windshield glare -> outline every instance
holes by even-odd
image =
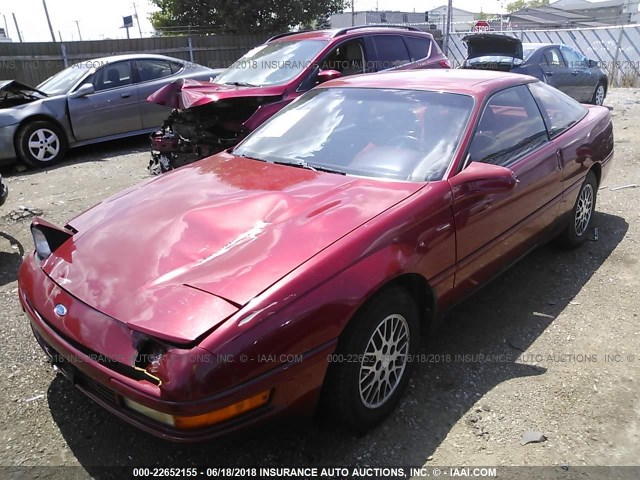
[[[60,72],[49,78],[39,85],[37,89],[49,95],[59,95],[68,93],[73,86],[84,76],[90,71],[90,68],[82,64],[76,64]]]
[[[465,129],[473,107],[473,100],[470,96],[447,93],[407,90],[359,88],[313,89],[277,114],[250,135],[234,149],[234,154],[267,161],[307,165],[319,169],[335,170],[349,174],[412,181],[441,180],[451,161]]]
[[[302,41],[278,42],[262,45],[250,51],[238,60],[230,67],[219,75],[216,79],[216,83],[241,84],[248,84],[258,86],[277,85],[285,83],[294,78],[307,67],[326,44],[323,40],[304,40]]]

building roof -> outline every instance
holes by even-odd
[[[603,8],[621,6],[625,4],[625,0],[607,0],[599,2],[590,2],[586,0],[559,0],[550,4],[551,7],[564,10],[582,10]]]

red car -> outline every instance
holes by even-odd
[[[276,36],[241,57],[215,79],[215,83],[181,80],[162,88],[149,97],[148,101],[175,108],[161,128],[151,135],[152,158],[148,167],[152,173],[158,174],[208,156],[233,146],[267,119],[294,99],[319,84],[335,78],[394,69],[450,68],[449,62],[431,34],[414,27],[390,26],[359,26],[340,29],[287,33]]]
[[[354,77],[327,82],[286,107],[233,149],[137,185],[105,201],[60,228],[37,218],[31,225],[36,249],[26,257],[19,273],[19,296],[37,339],[54,364],[91,398],[126,421],[164,438],[182,441],[211,438],[274,416],[309,413],[323,397],[338,419],[359,432],[376,425],[392,410],[407,383],[418,349],[421,331],[429,329],[449,306],[463,299],[537,245],[555,237],[574,248],[588,237],[598,189],[613,157],[612,122],[607,108],[582,105],[549,86],[524,75],[470,70],[427,70]]]

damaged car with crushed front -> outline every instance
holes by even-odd
[[[590,234],[598,187],[613,162],[613,132],[610,112],[605,107],[581,105],[552,87],[524,75],[473,70],[415,70],[338,78],[317,87],[277,113],[232,149],[147,180],[103,201],[60,227],[37,217],[30,226],[36,250],[26,255],[19,272],[19,298],[35,336],[53,364],[81,391],[122,419],[164,438],[180,441],[208,439],[279,416],[301,417],[323,405],[335,420],[359,433],[372,428],[392,412],[409,380],[423,334],[430,333],[443,313],[538,245],[554,238],[568,247],[578,247]]]

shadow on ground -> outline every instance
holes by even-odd
[[[16,280],[19,267],[22,261],[24,253],[24,248],[20,242],[9,234],[0,231],[0,259],[0,287]],[[8,241],[6,243],[4,239]]]
[[[166,442],[139,431],[101,409],[59,377],[51,383],[47,393],[50,410],[72,452],[91,476],[100,474],[95,466],[138,465],[265,465],[348,465],[354,463],[377,465],[422,465],[466,412],[497,385],[510,379],[545,374],[544,368],[516,362],[516,358],[538,338],[590,279],[625,236],[628,226],[624,218],[598,213],[594,219],[600,233],[598,242],[588,242],[576,251],[564,251],[549,245],[536,250],[500,277],[451,312],[439,333],[424,349],[424,353],[459,355],[502,355],[513,360],[501,362],[443,362],[418,364],[410,386],[401,404],[386,422],[368,435],[358,438],[337,428],[316,422],[303,425],[299,419],[289,419],[289,423],[245,432],[232,437],[197,445],[177,445]],[[534,311],[548,316],[534,316]],[[384,446],[384,456],[379,455]]]

